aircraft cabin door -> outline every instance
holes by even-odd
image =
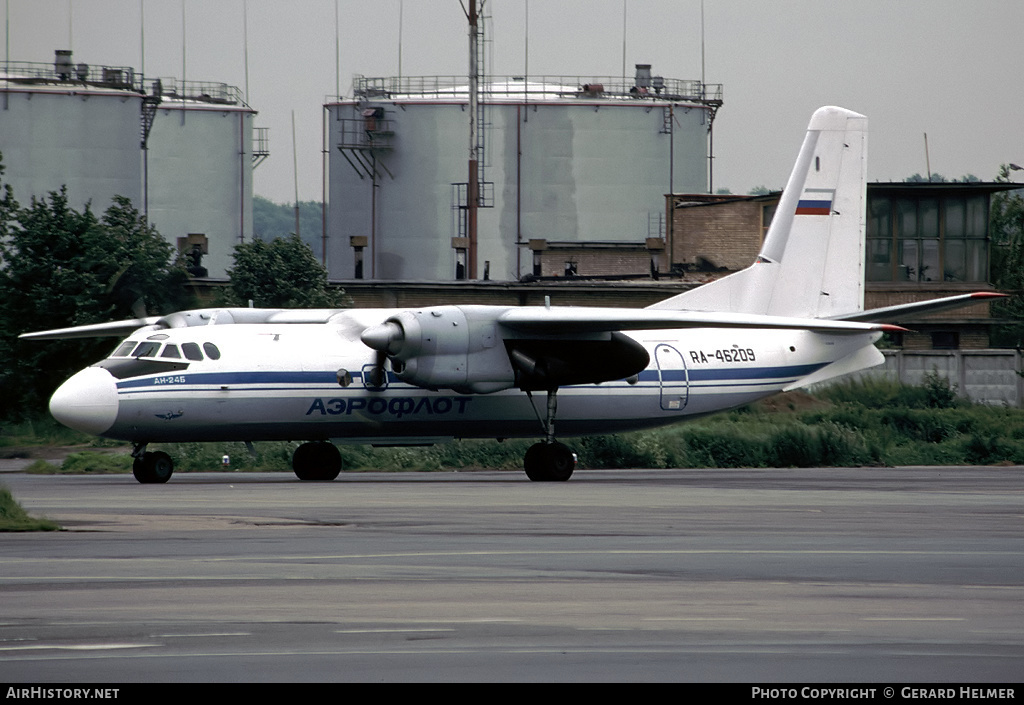
[[[660,389],[660,405],[663,410],[670,411],[678,411],[684,409],[688,401],[688,371],[682,354],[674,347],[664,344],[658,344],[655,349],[655,358],[658,370]]]

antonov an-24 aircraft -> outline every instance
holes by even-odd
[[[142,483],[166,483],[174,468],[166,452],[146,452],[147,444],[160,442],[302,440],[293,457],[293,471],[302,480],[333,480],[341,470],[340,454],[331,441],[395,445],[428,444],[458,438],[540,437],[524,456],[525,472],[532,481],[568,480],[576,465],[573,451],[554,437],[644,429],[736,407],[767,396],[868,368],[884,361],[874,344],[890,326],[873,322],[898,314],[959,306],[998,294],[983,292],[864,312],[863,306],[867,118],[849,110],[826,106],[815,112],[759,256],[749,268],[642,309],[541,306],[448,305],[390,310],[204,309],[148,318],[24,334],[33,339],[106,335],[128,336],[109,357],[79,372],[57,389],[50,402],[51,414],[64,425],[96,435],[134,443],[134,476]]]

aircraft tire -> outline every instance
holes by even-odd
[[[173,474],[173,461],[168,454],[161,451],[147,452],[136,458],[133,463],[133,474],[138,482],[145,484],[159,484],[166,483]]]
[[[565,444],[556,443],[537,443],[529,448],[524,459],[524,468],[529,479],[533,481],[567,481],[571,476],[575,468],[576,459],[574,454]]]
[[[321,441],[304,443],[295,450],[292,461],[293,470],[299,479],[305,481],[332,481],[339,475],[342,468],[341,454],[333,444]]]

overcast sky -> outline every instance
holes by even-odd
[[[704,0],[704,80],[723,85],[724,103],[716,119],[714,187],[744,193],[755,187],[782,188],[812,112],[821,105],[835,104],[864,113],[870,118],[869,179],[899,180],[926,169],[924,136],[927,132],[932,171],[954,179],[969,173],[986,180],[994,178],[1001,163],[1024,163],[1024,3],[1019,0],[770,0]],[[7,22],[5,49],[10,61],[53,62],[53,50],[71,48],[75,63],[130,66],[151,76],[222,82],[246,88],[245,16],[248,29],[248,103],[259,112],[255,125],[270,128],[271,158],[255,171],[255,193],[285,204],[294,201],[291,118],[293,110],[298,130],[299,200],[322,199],[321,108],[328,95],[351,95],[351,75],[466,75],[468,62],[467,22],[457,0],[4,0]],[[617,76],[622,74],[624,40],[628,75],[635,63],[650,63],[654,74],[677,79],[701,79],[701,0],[486,0],[488,38],[493,40],[488,74],[523,74],[528,64],[530,75]]]

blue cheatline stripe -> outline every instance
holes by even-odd
[[[787,377],[801,377],[812,373],[829,363],[814,363],[816,364],[796,365],[792,366],[738,369],[725,368],[702,370],[698,369],[690,371],[689,376],[690,381],[741,379],[767,379]]]
[[[276,384],[337,384],[336,373],[331,371],[248,371],[242,372],[179,373],[181,374],[164,373],[151,377],[130,379],[118,382],[117,389],[122,390],[145,387],[166,388],[201,385]],[[157,378],[180,377],[186,381],[177,383],[156,383]],[[351,374],[355,380],[361,377],[361,373],[355,372]]]
[[[752,368],[736,367],[705,369],[671,369],[662,371],[660,379],[671,382],[695,382],[715,380],[741,380],[791,378],[798,378],[812,373],[830,363],[824,363],[771,367],[756,367]],[[646,370],[639,375],[640,381],[659,381],[659,370]]]
[[[332,371],[246,371],[242,372],[222,372],[166,374],[123,380],[117,383],[118,390],[123,392],[163,390],[193,390],[197,387],[223,385],[231,385],[235,389],[256,390],[265,385],[279,385],[276,390],[303,389],[302,385],[324,385],[332,387],[337,385],[336,373]],[[668,369],[660,372],[656,369],[643,371],[638,375],[640,382],[659,382],[694,383],[712,381],[733,381],[737,382],[757,380],[795,379],[812,373],[830,363],[824,362],[811,364],[770,367],[733,367],[706,369]],[[184,381],[157,383],[158,378],[180,377]],[[389,384],[404,384],[389,371]],[[351,372],[354,381],[362,378],[361,372]]]

